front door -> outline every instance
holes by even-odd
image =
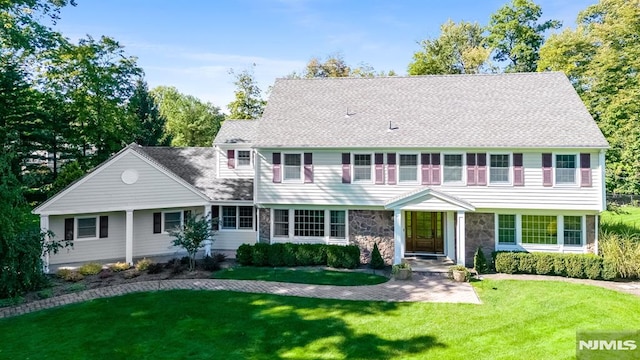
[[[442,212],[420,212],[408,211],[405,216],[406,252],[444,254],[444,239],[443,235],[444,215]]]

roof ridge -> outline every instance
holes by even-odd
[[[290,78],[286,77],[276,78],[276,81],[284,80],[287,81],[333,81],[362,80],[385,79],[402,79],[425,78],[452,77],[500,77],[523,76],[538,76],[554,74],[565,74],[561,71],[543,71],[541,72],[523,72],[501,73],[488,73],[466,74],[438,74],[416,75],[407,75],[391,76],[387,75],[383,76],[363,77],[355,77],[351,76],[343,77],[330,77],[308,78]]]

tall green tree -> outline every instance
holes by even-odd
[[[228,104],[227,108],[229,109],[230,113],[226,118],[233,119],[258,119],[262,114],[266,105],[266,101],[261,98],[261,91],[256,82],[253,69],[246,69],[236,74],[232,69],[229,73],[235,77],[234,83],[237,89],[234,91],[235,100]]]
[[[151,90],[151,95],[157,102],[159,106],[160,115],[166,119],[166,134],[171,137],[171,146],[211,146],[212,142],[220,127],[224,117],[219,108],[209,103],[205,103],[193,96],[181,94],[176,88],[161,86]]]
[[[138,79],[136,83],[136,87],[133,94],[128,103],[129,110],[135,116],[137,128],[135,142],[144,146],[151,146],[166,145],[170,143],[170,139],[165,136],[165,127],[166,119],[161,116],[156,102],[149,92],[147,83],[143,79]]]
[[[311,58],[307,63],[304,70],[301,73],[293,72],[286,77],[291,78],[322,78],[345,77],[365,77],[388,76],[395,76],[396,74],[392,69],[388,72],[382,71],[377,71],[369,64],[363,62],[356,66],[352,66],[347,64],[342,54],[338,53],[328,55],[324,60],[318,57]]]
[[[548,20],[542,23],[537,23],[542,14],[542,8],[530,0],[513,0],[492,14],[487,29],[488,33],[487,43],[491,48],[495,49],[494,60],[507,62],[505,72],[536,72],[539,56],[539,50],[544,41],[544,34],[547,30],[560,28],[562,24],[557,20]]]
[[[569,77],[590,112],[609,141],[611,149],[607,151],[607,190],[611,192],[640,194],[640,35],[640,0],[600,0],[600,2],[587,8],[579,14],[576,29],[569,29],[550,37],[541,49],[538,70],[551,70],[564,71]]]
[[[466,22],[455,23],[450,20],[441,26],[441,35],[435,39],[426,39],[421,42],[422,49],[413,55],[413,60],[408,67],[408,74],[413,75],[440,74],[473,74],[492,70],[489,61],[490,50],[484,42],[483,29],[479,24]]]

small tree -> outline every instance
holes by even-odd
[[[490,270],[489,269],[486,258],[481,248],[478,248],[474,256],[474,267],[475,269],[478,274],[486,273]]]
[[[380,269],[384,268],[385,264],[377,245],[377,243],[374,243],[374,246],[371,254],[371,258],[370,265],[372,269]]]
[[[189,271],[195,271],[195,258],[197,253],[204,245],[205,240],[212,239],[214,232],[211,225],[211,221],[206,217],[191,215],[187,215],[184,221],[184,227],[177,227],[169,231],[170,235],[175,238],[171,243],[175,246],[183,247],[187,252],[189,259]]]

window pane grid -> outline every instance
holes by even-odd
[[[338,238],[342,239],[346,238],[345,211],[337,211],[332,210],[330,213],[330,236],[333,238]]]
[[[301,179],[301,154],[284,154],[284,180],[297,180]]]
[[[522,217],[522,243],[535,244],[557,244],[557,224],[555,216],[524,215]]]
[[[324,237],[324,210],[295,210],[294,221],[294,236],[311,237]]]
[[[371,180],[371,154],[354,154],[354,181]]]
[[[509,182],[509,155],[505,154],[498,154],[494,155],[490,155],[490,183],[505,183]]]
[[[237,150],[237,160],[238,166],[250,166],[250,151],[243,150],[239,150],[238,152]]]
[[[164,221],[165,228],[164,226],[165,231],[168,231],[172,229],[179,228],[181,224],[181,212],[172,212],[168,213],[164,213]]]
[[[508,244],[516,244],[516,224],[515,215],[507,215],[499,214],[498,217],[498,237],[499,243]]]
[[[96,218],[83,218],[77,220],[78,233],[77,238],[85,238],[96,237]]]
[[[458,154],[444,154],[443,182],[462,182],[462,155]]]
[[[274,212],[274,236],[281,237],[288,237],[289,233],[289,219],[288,210],[276,209]]]
[[[570,184],[575,183],[576,169],[576,155],[556,155],[556,183],[561,183]]]
[[[569,245],[582,245],[582,217],[578,216],[564,216],[564,244]]]
[[[235,229],[236,227],[236,207],[234,206],[223,206],[222,209],[222,228],[225,229]]]
[[[406,181],[417,181],[417,155],[407,154],[400,154],[399,175],[399,181],[403,182]]]
[[[239,229],[252,229],[253,227],[253,207],[244,206],[240,206],[242,207],[239,207]]]

